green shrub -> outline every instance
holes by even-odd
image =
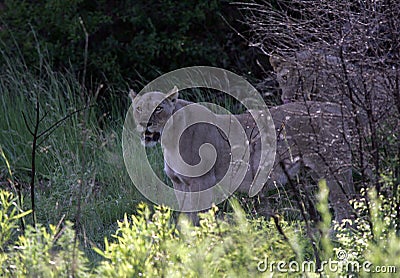
[[[127,80],[134,81],[139,88],[144,86],[135,82],[147,82],[159,76],[160,72],[167,72],[184,66],[205,65],[232,67],[240,59],[233,55],[229,58],[226,51],[235,50],[238,56],[244,55],[236,50],[247,46],[239,43],[233,47],[227,46],[232,43],[233,32],[220,16],[222,12],[229,13],[224,17],[229,18],[238,11],[229,6],[230,1],[205,0],[185,1],[164,0],[138,1],[120,1],[104,0],[95,2],[86,0],[60,1],[49,0],[41,1],[14,1],[6,0],[0,12],[3,28],[0,28],[0,37],[8,46],[17,43],[24,58],[29,66],[36,64],[40,59],[40,53],[48,53],[58,69],[68,68],[72,64],[75,70],[81,72],[84,66],[85,35],[82,24],[89,34],[88,65],[89,74],[97,79],[120,83]]]
[[[11,193],[0,189],[0,276],[13,277],[71,277],[73,270],[75,277],[85,277],[89,275],[88,269],[85,266],[88,260],[83,256],[83,252],[74,244],[74,232],[71,222],[67,222],[62,227],[58,226],[50,225],[48,229],[40,225],[35,228],[29,225],[22,232],[19,220],[32,211],[22,211],[17,204],[17,198]]]
[[[311,277],[319,277],[316,267],[316,261],[309,238],[305,235],[303,223],[288,223],[282,220],[277,223],[273,220],[257,219],[249,219],[236,202],[231,203],[234,213],[225,215],[223,220],[218,216],[216,207],[201,215],[200,226],[194,228],[184,216],[175,223],[171,210],[165,207],[155,207],[154,212],[145,203],[138,206],[137,213],[118,222],[118,228],[111,239],[105,239],[105,249],[96,247],[95,250],[101,257],[99,264],[88,268],[88,259],[78,247],[74,249],[74,231],[70,222],[60,223],[56,226],[50,225],[46,228],[40,225],[35,229],[29,225],[24,233],[18,230],[18,219],[27,213],[16,214],[15,198],[7,191],[0,191],[2,249],[0,253],[1,275],[16,277],[82,277],[90,276],[99,277],[262,277],[269,275],[288,277],[297,277],[302,274]],[[335,235],[325,236],[329,234],[326,224],[321,224],[322,237],[316,241],[319,259],[326,262],[337,261],[336,266],[324,265],[322,275],[334,276],[351,274],[360,277],[370,277],[370,271],[375,272],[379,269],[389,277],[394,277],[399,269],[400,240],[394,229],[390,205],[381,197],[376,197],[372,190],[368,195],[370,203],[368,207],[362,199],[355,207],[362,211],[370,207],[371,216],[368,224],[363,228],[365,219],[359,220],[351,226],[337,226]],[[320,211],[324,211],[323,219],[329,219],[326,200],[327,192],[322,188]],[[295,266],[302,266],[302,262],[312,262],[314,266],[303,271]],[[14,236],[4,236],[3,231],[10,231]],[[278,262],[284,262],[283,270],[278,269]],[[359,268],[351,269],[353,264],[358,262]],[[281,232],[276,229],[278,224]],[[7,219],[4,215],[12,216]]]
[[[101,243],[104,237],[114,231],[114,223],[126,212],[133,211],[136,205],[143,200],[130,180],[123,163],[120,134],[123,125],[105,120],[101,130],[98,124],[99,106],[90,106],[89,116],[84,119],[81,110],[87,105],[80,97],[82,92],[87,93],[73,74],[68,72],[62,74],[54,71],[47,62],[47,58],[42,55],[42,63],[37,65],[36,70],[29,69],[23,61],[2,51],[0,70],[0,143],[8,164],[0,157],[0,184],[6,188],[12,183],[7,182],[8,172],[12,173],[15,185],[19,187],[25,200],[24,209],[31,209],[30,194],[30,184],[32,145],[33,138],[27,128],[34,129],[36,115],[35,104],[39,102],[41,120],[38,131],[42,133],[59,121],[59,125],[52,132],[44,134],[38,141],[39,145],[36,152],[35,200],[37,220],[41,223],[57,223],[62,218],[72,221],[76,219],[78,199],[82,201],[79,230],[85,235],[89,242]],[[83,181],[83,188],[80,193],[79,186]],[[89,247],[86,251],[93,253]],[[82,162],[85,157],[86,163]],[[30,217],[27,222],[32,221]]]
[[[7,251],[5,247],[9,244],[17,232],[20,226],[18,220],[23,217],[30,213],[31,211],[20,212],[22,211],[17,204],[17,199],[13,195],[13,194],[7,191],[2,190],[0,193],[0,251],[3,255],[3,252]]]
[[[205,214],[201,214],[200,227],[193,227],[185,217],[179,221],[178,227],[171,223],[171,211],[164,207],[157,207],[155,213],[151,214],[149,208],[143,204],[138,211],[138,216],[125,217],[123,221],[118,223],[119,228],[114,236],[114,242],[105,241],[105,251],[97,250],[105,259],[97,269],[98,275],[106,277],[137,277],[141,276],[160,277],[241,277],[245,276],[252,277],[260,273],[257,268],[258,263],[267,256],[271,260],[286,260],[295,259],[295,255],[288,243],[284,241],[274,227],[273,223],[261,219],[257,220],[248,220],[238,205],[234,204],[234,214],[232,219],[226,220],[220,220],[215,215],[217,208],[215,207]],[[284,229],[287,233],[291,229],[284,222]]]
[[[40,225],[35,228],[28,226],[24,234],[20,236],[13,247],[15,251],[11,253],[8,262],[8,271],[12,276],[23,277],[85,277],[90,276],[87,266],[87,259],[79,248],[74,242],[74,232],[71,222],[66,222],[62,228],[57,226],[50,225],[48,229]]]
[[[399,213],[397,210],[396,196],[385,196],[382,194],[378,195],[375,190],[371,189],[362,192],[362,198],[354,202],[354,206],[358,212],[359,218],[355,219],[352,228],[346,228],[342,225],[336,225],[338,245],[336,252],[341,250],[346,251],[347,259],[357,261],[361,264],[367,262],[371,263],[371,270],[374,270],[374,266],[395,267],[399,272],[400,268],[400,238],[398,232],[399,228],[397,224]]]

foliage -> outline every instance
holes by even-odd
[[[378,195],[375,190],[362,191],[363,197],[359,200],[354,201],[354,205],[360,217],[354,220],[353,229],[346,228],[342,225],[336,225],[336,229],[339,231],[337,237],[339,244],[337,251],[342,250],[346,250],[348,260],[356,260],[361,263],[366,261],[371,262],[373,266],[395,266],[399,270],[400,264],[398,255],[400,254],[400,239],[397,231],[399,230],[398,223],[399,213],[396,209],[399,196],[390,196]]]
[[[62,227],[50,225],[49,231],[44,227],[39,225],[36,229],[29,225],[22,235],[19,230],[18,219],[26,216],[30,211],[21,212],[16,204],[17,200],[9,191],[0,190],[0,241],[1,245],[0,254],[0,262],[1,266],[0,271],[0,276],[25,277],[71,277],[71,270],[79,277],[84,277],[88,273],[85,267],[87,260],[79,249],[75,250],[74,237],[74,232],[72,228],[72,223],[68,222]],[[12,244],[12,240],[17,233],[20,234],[17,241]]]
[[[118,221],[118,228],[111,240],[106,238],[104,249],[95,246],[95,250],[102,258],[99,264],[89,269],[85,255],[78,249],[74,249],[74,231],[70,222],[60,223],[56,226],[51,225],[47,228],[39,225],[36,229],[30,226],[16,239],[7,240],[1,253],[2,275],[9,275],[21,277],[70,277],[72,272],[77,277],[95,276],[108,277],[137,277],[141,276],[188,277],[206,276],[211,277],[260,277],[266,274],[296,276],[303,272],[301,268],[289,268],[289,262],[294,266],[301,266],[303,262],[313,263],[313,267],[304,269],[309,277],[318,277],[316,259],[311,252],[311,243],[304,232],[304,225],[300,223],[259,219],[250,219],[236,202],[232,202],[233,214],[225,214],[224,219],[218,216],[216,207],[201,215],[200,225],[195,227],[183,216],[176,225],[170,209],[160,206],[154,207],[154,212],[145,204],[139,204],[136,214]],[[366,199],[355,202],[355,207],[365,216],[351,225],[336,225],[334,237],[328,229],[330,216],[327,204],[327,189],[321,184],[320,204],[318,206],[324,220],[321,224],[322,236],[317,242],[320,259],[325,262],[336,261],[337,267],[325,264],[322,268],[325,275],[342,275],[353,274],[368,278],[369,271],[380,271],[390,274],[399,269],[400,242],[394,226],[395,218],[389,201],[371,191],[366,195],[370,202],[367,206]],[[0,191],[2,201],[1,212],[5,216],[15,209],[15,198],[8,191]],[[24,214],[17,214],[8,222],[3,218],[1,227],[17,232],[17,220]],[[280,262],[287,263],[280,270],[276,264]],[[357,263],[360,268],[350,268]],[[368,208],[371,214],[367,215]]]
[[[119,223],[119,229],[115,235],[116,241],[110,244],[106,239],[105,252],[98,250],[106,259],[98,269],[103,276],[148,276],[197,277],[201,276],[214,277],[227,276],[232,277],[247,276],[251,277],[263,275],[256,266],[260,267],[264,261],[271,263],[286,262],[286,271],[289,261],[301,266],[302,262],[316,261],[309,251],[301,255],[310,245],[307,236],[301,233],[297,236],[293,229],[297,224],[281,222],[286,239],[278,233],[273,222],[260,219],[252,220],[247,219],[245,213],[234,203],[233,219],[221,220],[216,217],[216,207],[203,216],[199,227],[193,227],[185,220],[179,221],[179,230],[167,223],[171,217],[169,210],[161,207],[151,216],[149,209],[143,205],[139,210],[139,218],[133,215],[131,220],[125,217],[124,221]],[[398,256],[400,249],[399,240],[394,225],[396,215],[388,215],[392,208],[383,197],[378,197],[371,191],[367,194],[371,204],[367,205],[363,200],[355,202],[355,206],[360,213],[364,213],[364,218],[349,226],[344,223],[335,227],[334,237],[330,229],[331,224],[327,201],[328,191],[322,183],[319,207],[323,220],[321,224],[322,236],[317,243],[322,262],[336,261],[336,265],[331,266],[327,264],[320,266],[324,274],[333,276],[353,274],[368,278],[369,271],[379,271],[392,275],[399,266]],[[314,264],[314,268],[304,269],[312,278],[319,265]],[[267,268],[266,272],[272,272],[277,275],[284,274],[275,267]],[[289,276],[295,276],[302,272],[301,268],[290,273]],[[371,207],[371,216],[365,213]],[[371,229],[365,229],[367,220]]]
[[[179,223],[179,228],[171,224],[171,211],[164,207],[158,207],[152,216],[147,206],[143,205],[138,209],[138,216],[133,216],[129,219],[125,216],[124,222],[119,222],[119,228],[114,237],[117,241],[110,243],[106,240],[105,251],[97,251],[106,259],[97,270],[101,276],[116,277],[158,276],[175,277],[219,277],[227,276],[234,277],[242,275],[252,276],[258,274],[257,265],[267,254],[271,260],[295,259],[295,255],[289,246],[275,230],[271,230],[273,223],[259,219],[249,221],[242,210],[235,204],[234,218],[229,221],[219,220],[215,214],[218,208],[214,207],[208,214],[202,214],[199,227],[194,227],[184,218]],[[285,231],[289,228],[285,226]]]
[[[31,208],[29,193],[29,182],[31,170],[32,137],[28,130],[34,125],[35,103],[39,101],[41,122],[39,133],[43,132],[55,123],[60,121],[56,128],[41,138],[36,155],[36,210],[37,220],[42,223],[56,223],[62,218],[71,221],[75,220],[78,199],[82,200],[81,223],[79,229],[85,236],[87,246],[91,242],[99,242],[114,229],[114,223],[125,212],[131,211],[142,199],[131,182],[124,168],[119,135],[123,124],[109,121],[108,117],[99,113],[98,106],[90,107],[89,116],[83,126],[81,118],[81,110],[87,105],[81,98],[81,93],[88,94],[71,72],[60,73],[53,70],[47,62],[47,58],[44,54],[34,70],[28,67],[23,61],[4,51],[1,58],[5,63],[1,64],[0,71],[0,140],[4,157],[8,158],[5,164],[0,157],[0,183],[2,187],[12,189],[21,188],[22,198],[28,200],[23,204],[25,209]],[[82,180],[84,184],[83,190],[79,193],[79,185]],[[85,149],[81,148],[84,136],[88,137],[85,141]],[[84,156],[87,162],[83,167],[82,163]],[[6,177],[11,175],[10,183]],[[104,129],[98,128],[101,123]],[[86,250],[93,253],[91,249]]]
[[[122,1],[104,0],[95,2],[86,0],[60,1],[49,0],[43,1],[6,1],[0,12],[2,20],[0,31],[0,39],[9,45],[17,44],[21,48],[14,51],[20,51],[29,66],[39,60],[40,52],[49,54],[58,69],[68,68],[71,63],[76,71],[81,72],[84,66],[84,50],[85,40],[84,25],[89,35],[88,68],[90,75],[103,82],[107,80],[113,84],[129,80],[135,82],[131,84],[141,88],[143,84],[136,83],[149,81],[163,73],[185,66],[204,65],[241,68],[234,64],[240,60],[245,60],[244,54],[246,46],[232,37],[233,32],[220,16],[222,12],[229,21],[237,11],[229,5],[230,1],[203,0],[189,1],[175,1],[171,0],[157,1]],[[236,55],[227,55],[231,51]]]
[[[86,277],[91,275],[86,266],[88,260],[74,243],[74,232],[71,222],[66,222],[63,228],[51,224],[48,229],[40,225],[36,228],[28,226],[24,235],[20,236],[13,247],[14,251],[8,253],[9,259],[7,260],[8,268],[3,267],[8,275],[20,277],[70,277],[74,275],[77,277]]]
[[[0,251],[5,252],[6,250],[4,248],[9,242],[13,237],[19,227],[18,220],[23,217],[30,213],[30,211],[20,212],[20,209],[16,203],[17,199],[13,197],[13,194],[7,191],[1,191],[0,198],[0,204],[1,208],[0,215]]]

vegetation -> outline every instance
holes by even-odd
[[[295,66],[298,71],[303,73],[302,80],[298,80],[297,88],[301,91],[310,84],[315,88],[309,93],[318,95],[325,88],[329,88],[330,101],[347,105],[355,123],[352,136],[354,173],[358,171],[357,188],[367,188],[373,186],[381,187],[380,182],[381,175],[390,173],[396,177],[395,188],[389,188],[388,192],[397,191],[397,185],[400,180],[400,147],[399,143],[400,93],[400,42],[400,20],[392,14],[400,12],[400,3],[396,1],[386,1],[378,3],[372,0],[352,1],[337,0],[329,1],[278,0],[259,3],[255,1],[241,7],[247,12],[245,21],[251,30],[252,41],[265,53],[273,53],[289,59],[298,58]],[[312,54],[306,59],[300,57],[307,52]],[[330,59],[336,59],[335,65],[328,61]],[[321,61],[320,56],[326,57],[325,62]]]
[[[1,93],[0,127],[2,131],[0,135],[0,140],[3,152],[8,161],[12,178],[7,173],[7,168],[1,166],[0,177],[3,188],[8,187],[24,198],[23,207],[33,209],[39,223],[57,223],[63,219],[76,220],[78,205],[81,201],[79,230],[85,235],[87,247],[93,242],[99,242],[111,231],[116,220],[126,212],[133,212],[136,205],[142,198],[135,189],[124,169],[120,137],[122,125],[116,122],[110,123],[102,130],[98,126],[108,120],[96,113],[97,107],[92,106],[88,107],[85,101],[81,99],[82,87],[72,74],[62,74],[55,72],[47,65],[38,66],[39,73],[30,72],[22,62],[8,59],[4,53],[6,64],[1,73],[0,89]],[[37,143],[34,184],[35,188],[35,208],[32,207],[31,197],[32,151],[34,137],[31,133],[38,122],[38,134],[43,134],[36,139]],[[34,219],[28,218],[29,223],[33,224]],[[38,112],[40,122],[35,118]],[[101,164],[94,163],[101,160]]]
[[[237,9],[232,5],[230,0],[222,1],[213,0],[179,1],[168,0],[124,1],[103,0],[94,2],[86,0],[62,1],[6,1],[0,12],[1,23],[0,38],[9,45],[20,44],[19,51],[29,66],[33,65],[40,58],[36,50],[39,48],[49,54],[56,69],[62,70],[73,65],[74,73],[82,73],[85,66],[85,30],[88,36],[88,59],[87,69],[91,74],[87,81],[89,85],[93,80],[111,85],[125,86],[127,82],[133,89],[140,89],[151,80],[163,73],[186,66],[205,65],[234,68],[240,73],[256,70],[255,66],[239,64],[240,59],[245,61],[251,53],[224,21],[227,20],[238,26],[237,21],[231,19],[238,15]]]
[[[263,218],[249,219],[236,201],[231,203],[233,213],[226,215],[225,221],[216,217],[216,207],[201,216],[200,226],[194,227],[185,219],[181,219],[178,228],[173,220],[172,213],[167,207],[155,207],[154,212],[144,203],[139,205],[136,214],[118,221],[118,227],[111,239],[105,238],[104,248],[93,248],[102,257],[98,265],[90,267],[86,256],[74,242],[74,231],[71,223],[67,221],[46,227],[39,225],[35,228],[29,225],[23,234],[16,229],[18,219],[30,212],[19,213],[20,209],[16,203],[17,199],[8,191],[0,191],[1,211],[0,210],[2,248],[0,260],[2,276],[19,277],[90,277],[127,277],[150,276],[197,277],[206,275],[210,277],[261,277],[267,273],[279,275],[288,273],[295,276],[305,274],[311,277],[317,277],[319,272],[328,275],[353,274],[362,277],[369,277],[371,271],[378,271],[394,277],[400,266],[398,255],[400,251],[400,241],[393,226],[389,206],[372,192],[369,192],[373,211],[369,224],[362,219],[355,224],[356,231],[345,227],[336,227],[339,239],[333,243],[329,234],[330,221],[321,222],[322,235],[317,242],[317,255],[321,264],[316,263],[306,236],[303,223],[299,222],[290,224],[282,220],[277,222]],[[329,220],[330,216],[327,207],[327,190],[322,182],[319,208],[323,218]],[[358,210],[365,212],[368,206],[362,201],[357,203]],[[278,266],[278,262],[285,262],[285,265]]]
[[[257,197],[251,200],[235,197],[225,204],[201,215],[200,226],[194,227],[184,217],[180,218],[167,207],[149,205],[132,183],[124,167],[121,146],[123,118],[128,101],[125,88],[128,83],[136,89],[161,73],[181,67],[201,64],[221,66],[256,79],[266,75],[262,63],[266,56],[255,56],[227,25],[239,14],[230,1],[84,1],[6,1],[0,2],[0,263],[0,276],[9,277],[156,277],[234,277],[275,275],[279,277],[306,275],[310,277],[348,275],[370,277],[372,272],[379,272],[386,277],[397,277],[400,270],[400,215],[398,122],[392,118],[388,126],[379,125],[376,144],[372,146],[371,138],[365,138],[366,150],[378,153],[375,180],[354,176],[361,186],[361,197],[352,201],[358,218],[341,224],[332,224],[325,183],[320,182],[317,208],[321,217],[321,223],[308,223],[292,216],[287,207],[296,205],[281,202],[283,213],[267,218],[257,215]],[[262,51],[269,52],[274,47],[287,54],[284,41],[278,46],[275,36],[264,42],[254,37],[254,44],[262,45]],[[160,149],[148,151],[148,157],[156,171],[163,175]],[[260,21],[247,20],[253,27],[262,26],[264,18],[252,12]],[[389,40],[400,36],[385,36],[385,42],[378,52],[381,56]],[[371,62],[376,58],[370,50],[365,55]],[[277,6],[278,1],[273,1],[272,9],[298,6]],[[206,100],[222,100],[211,93]],[[297,9],[288,15],[301,18]],[[330,44],[337,41],[324,36]],[[320,40],[311,39],[312,47]],[[337,262],[332,266],[325,262]]]

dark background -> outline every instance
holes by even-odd
[[[47,0],[43,1],[2,1],[0,5],[1,28],[0,33],[2,48],[15,53],[23,58],[28,67],[37,67],[42,58],[51,64],[52,68],[60,71],[71,70],[80,77],[84,76],[87,89],[93,91],[100,83],[104,85],[99,99],[108,100],[111,86],[114,95],[125,95],[128,88],[139,90],[146,84],[162,74],[182,67],[203,65],[221,67],[246,77],[252,84],[259,84],[265,77],[264,69],[257,65],[256,61],[261,59],[262,64],[268,64],[265,57],[245,39],[248,27],[243,24],[243,18],[238,5],[229,0],[218,1],[214,0],[158,0],[118,1],[102,0],[98,1],[80,0],[63,1]],[[87,56],[85,54],[85,28],[88,36]],[[87,59],[85,68],[85,56]]]

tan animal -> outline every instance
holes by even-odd
[[[306,51],[297,52],[293,57],[283,57],[275,55],[270,55],[270,62],[275,72],[282,94],[281,98],[283,103],[305,101],[311,100],[337,103],[343,105],[350,111],[357,116],[360,123],[365,126],[368,124],[367,115],[367,110],[372,109],[374,120],[377,121],[389,114],[393,111],[394,102],[390,92],[394,89],[388,78],[384,75],[382,71],[371,68],[362,67],[358,67],[348,62],[342,62],[340,58],[320,51]],[[394,70],[389,70],[385,73],[392,75]]]
[[[285,184],[297,175],[301,169],[308,169],[310,174],[316,181],[325,178],[330,191],[329,200],[335,212],[335,218],[339,221],[352,216],[352,210],[348,201],[354,192],[351,169],[351,154],[348,142],[347,126],[340,109],[338,105],[330,103],[308,102],[304,103],[291,103],[271,108],[270,112],[276,129],[277,150],[272,172],[263,192]],[[230,164],[230,155],[234,146],[230,146],[226,136],[217,127],[203,122],[189,126],[179,137],[174,135],[174,128],[179,129],[183,123],[189,122],[184,114],[178,121],[174,118],[170,127],[168,139],[161,142],[163,148],[165,171],[167,175],[172,181],[180,207],[183,211],[189,211],[200,203],[210,208],[213,201],[213,193],[210,191],[195,199],[186,198],[187,193],[205,190],[212,187],[223,178]],[[168,120],[173,115],[191,103],[178,98],[178,90],[176,87],[166,94],[159,92],[149,92],[142,95],[137,95],[131,92],[133,115],[137,130],[141,135],[141,143],[147,147],[151,147],[160,141]],[[237,191],[248,193],[259,168],[261,149],[260,138],[254,118],[248,113],[233,116],[225,115],[215,115],[215,119],[223,124],[227,124],[230,116],[236,118],[245,130],[249,145],[249,155],[247,172]],[[192,177],[182,174],[175,169],[176,153],[174,147],[179,146],[180,154],[185,162],[192,166],[197,164],[205,157],[199,158],[199,148],[207,143],[212,144],[215,148],[217,156],[213,165],[205,174],[197,177]],[[272,163],[264,160],[261,164]],[[191,217],[195,220],[196,216],[192,213]]]
[[[325,55],[321,53],[312,53],[309,51],[296,52],[294,57],[283,57],[275,55],[271,55],[269,60],[276,74],[279,85],[282,91],[281,99],[285,103],[296,101],[303,101],[307,100],[337,102],[339,101],[337,93],[340,89],[336,79],[334,75],[341,71],[340,60],[336,57],[329,55]]]

